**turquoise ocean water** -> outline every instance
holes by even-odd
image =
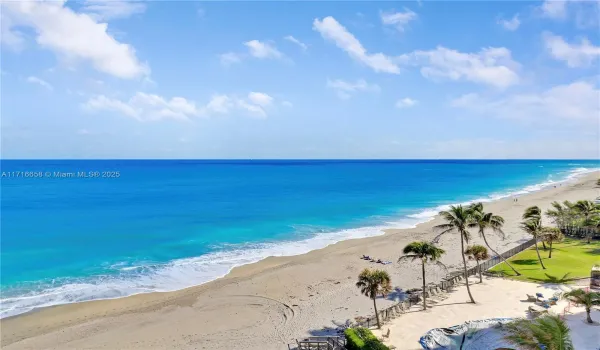
[[[409,227],[428,220],[445,205],[476,200],[488,201],[506,196],[523,194],[570,179],[600,167],[599,161],[568,160],[562,161],[453,161],[397,160],[365,161],[320,160],[278,161],[201,161],[129,160],[61,161],[1,160],[1,317],[16,315],[40,307],[98,299],[115,298],[145,292],[175,290],[203,283],[225,275],[233,267],[257,261],[268,256],[301,254],[346,239],[379,235],[385,227]],[[55,176],[58,172],[75,175],[64,177]]]

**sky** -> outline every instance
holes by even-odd
[[[600,1],[520,1],[298,2],[153,1],[139,2],[86,0],[82,1],[1,2],[0,108],[1,156],[6,159],[181,158],[289,159],[294,158],[551,158],[600,159]]]

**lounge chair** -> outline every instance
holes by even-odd
[[[539,300],[534,296],[527,294],[526,293],[527,297],[527,301],[530,302],[535,302]]]
[[[529,306],[528,310],[531,314],[533,317],[537,317],[540,316],[540,315],[548,312],[548,310],[540,306],[536,306],[532,305],[533,306]]]

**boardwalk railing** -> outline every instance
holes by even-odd
[[[300,350],[306,349],[325,350],[332,350],[345,349],[345,340],[344,336],[334,337],[310,337],[301,341],[297,341],[297,347],[293,348]],[[401,301],[394,305],[378,312],[382,323],[395,318],[403,314],[413,306],[420,303],[422,293],[420,290],[417,294],[409,294],[408,299]],[[426,296],[429,297],[445,292],[449,292],[464,279],[464,273],[461,269],[450,273],[443,280],[438,283],[433,283],[426,287]],[[492,267],[502,262],[501,256],[506,259],[516,254],[529,248],[535,243],[535,239],[531,239],[511,249],[480,264],[481,270],[486,271]],[[368,328],[376,325],[376,317],[372,316],[355,320],[357,321],[351,326]],[[472,276],[479,272],[476,266],[467,270],[467,275]],[[288,349],[293,349],[289,344]]]
[[[314,336],[312,337],[306,338],[300,341],[297,341],[297,347],[294,347],[294,349],[301,350],[346,350],[346,342],[345,337],[339,336]],[[292,350],[292,346],[288,344],[288,349]]]
[[[379,311],[380,321],[384,322],[397,317],[409,310],[412,306],[420,303],[422,293],[420,290],[417,294],[411,294],[408,299],[402,301],[390,307]],[[461,270],[449,273],[447,277],[438,283],[433,283],[426,287],[426,297],[434,296],[440,293],[451,291],[453,287],[457,285],[464,280],[464,272]],[[529,248],[535,243],[535,239],[531,239],[499,255],[506,259],[516,254]],[[360,319],[356,321],[356,326],[369,328],[376,325],[376,316]],[[480,264],[482,271],[485,271],[494,266],[502,262],[502,259],[498,256],[496,256]],[[477,266],[467,270],[467,276],[478,274]]]

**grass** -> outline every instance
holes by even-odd
[[[552,259],[548,258],[549,249],[544,250],[540,242],[538,247],[546,270],[541,269],[534,246],[508,259],[509,263],[523,275],[517,277],[512,270],[504,263],[497,265],[488,271],[502,273],[506,276],[517,280],[541,283],[566,283],[574,279],[590,277],[591,267],[595,264],[600,264],[600,241],[593,241],[588,245],[585,240],[565,239],[565,241],[553,244]]]

